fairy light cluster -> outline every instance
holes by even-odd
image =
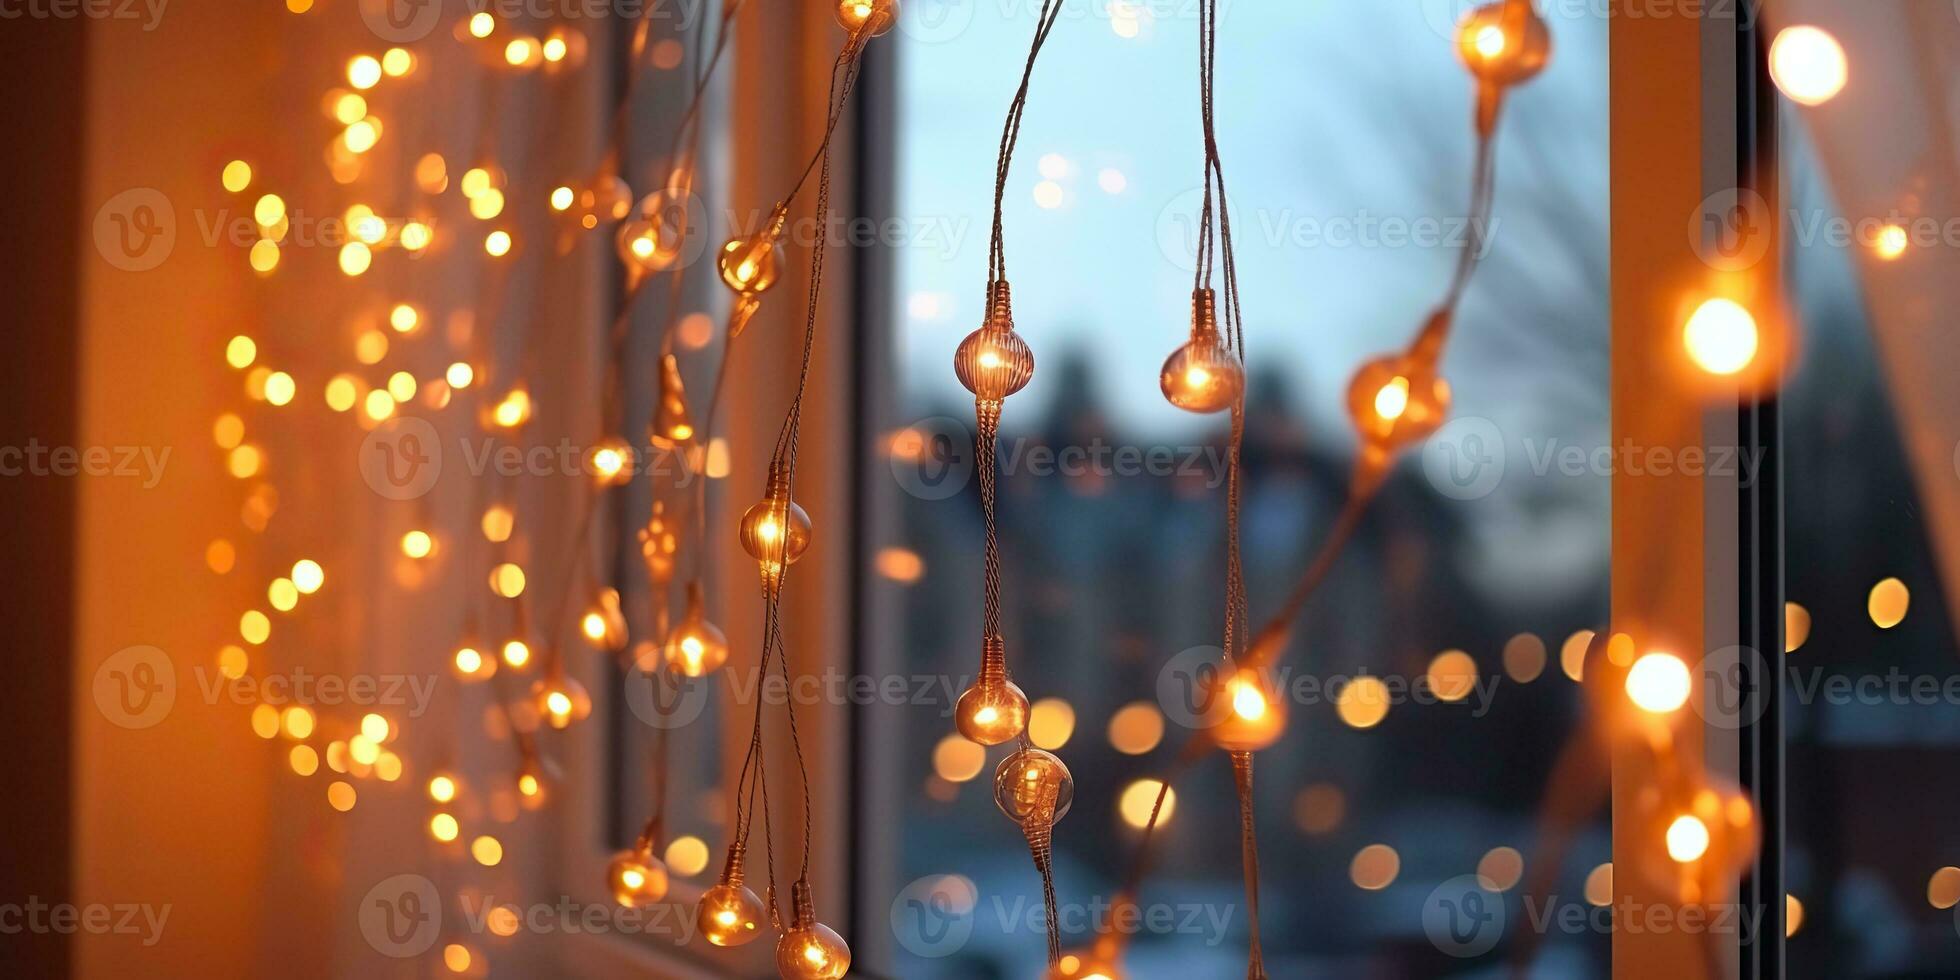
[[[494,160],[476,160],[456,175],[440,153],[404,154],[423,200],[392,219],[357,201],[340,212],[348,233],[333,261],[348,280],[440,250],[452,234],[490,264],[519,252],[513,209],[542,208],[570,235],[602,231],[626,273],[615,332],[656,276],[671,283],[653,412],[639,444],[621,417],[618,364],[608,362],[600,434],[583,461],[591,476],[566,572],[542,601],[526,570],[515,508],[476,487],[482,543],[446,542],[424,526],[404,529],[395,546],[407,566],[445,566],[451,552],[484,555],[462,638],[446,653],[457,684],[488,686],[496,708],[490,729],[509,736],[517,758],[508,778],[488,787],[441,767],[425,780],[429,839],[487,869],[504,863],[506,847],[484,815],[542,806],[552,775],[537,736],[585,721],[594,701],[567,666],[563,641],[572,631],[620,665],[687,679],[713,676],[732,655],[705,590],[710,512],[704,480],[685,515],[656,498],[637,539],[655,593],[651,635],[637,642],[619,590],[583,569],[586,531],[603,495],[634,480],[637,455],[650,450],[685,453],[695,465],[726,474],[727,446],[713,437],[730,351],[789,267],[784,237],[798,196],[814,176],[819,214],[829,202],[831,141],[857,79],[865,45],[897,24],[898,0],[837,0],[833,13],[846,38],[836,63],[824,136],[803,174],[758,227],[729,237],[712,264],[730,296],[720,360],[703,416],[690,403],[679,354],[708,346],[714,322],[679,310],[680,258],[697,181],[702,98],[744,0],[725,3],[712,48],[696,33],[694,94],[652,192],[637,199],[622,174],[624,96],[609,148],[592,172],[537,192],[515,187]],[[1205,0],[1199,30],[1206,152],[1206,213],[1189,332],[1158,372],[1165,399],[1187,412],[1231,414],[1224,696],[1200,743],[1233,759],[1252,927],[1248,977],[1265,977],[1258,944],[1258,864],[1252,813],[1252,755],[1284,736],[1288,711],[1267,680],[1307,599],[1321,583],[1395,459],[1446,421],[1453,395],[1440,369],[1454,319],[1483,243],[1467,246],[1446,293],[1407,348],[1371,359],[1354,373],[1345,400],[1359,443],[1349,499],[1326,542],[1280,610],[1259,632],[1250,631],[1238,551],[1239,461],[1246,379],[1240,300],[1212,114],[1216,4]],[[1011,678],[1002,618],[993,457],[1004,403],[1031,381],[1036,358],[1014,324],[1000,207],[1036,62],[1063,5],[1045,0],[1000,152],[984,321],[955,351],[955,373],[975,398],[986,541],[980,667],[955,709],[955,730],[933,750],[935,776],[949,786],[980,778],[991,746],[1015,744],[993,773],[993,802],[1026,835],[1048,904],[1050,978],[1122,978],[1125,935],[1107,932],[1064,954],[1055,932],[1052,829],[1074,806],[1075,781],[1059,756],[1079,721],[1064,699],[1031,700]],[[474,423],[497,438],[519,440],[538,409],[524,380],[463,352],[429,375],[388,367],[392,342],[431,336],[444,317],[410,297],[388,297],[352,344],[353,365],[312,388],[249,333],[229,338],[222,354],[257,410],[221,415],[212,428],[226,471],[246,485],[240,522],[259,534],[279,509],[275,462],[255,435],[266,414],[316,398],[368,431],[417,401],[438,411],[467,396]],[[1671,751],[1696,689],[1691,667],[1673,652],[1637,650],[1632,636],[1579,631],[1560,648],[1560,667],[1575,681],[1622,686],[1598,719],[1612,736],[1648,746],[1660,781],[1641,818],[1663,862],[1637,869],[1687,902],[1715,902],[1758,845],[1757,817],[1744,793]],[[802,866],[780,910],[758,700],[721,870],[696,907],[701,937],[713,947],[739,947],[773,931],[781,977],[843,978],[852,964],[849,944],[817,918],[810,869],[809,791],[794,711],[784,707],[803,795]],[[763,498],[735,521],[738,543],[757,564],[766,613],[758,668],[789,674],[779,608],[790,570],[814,543],[814,521],[794,497],[797,442],[826,249],[814,247],[801,379],[769,461]],[[1470,228],[1486,228],[1494,190],[1494,137],[1506,96],[1549,64],[1552,37],[1529,0],[1497,0],[1468,13],[1457,29],[1456,51],[1476,84]],[[324,779],[330,808],[353,810],[361,783],[409,779],[400,721],[374,711],[349,719],[262,702],[249,712],[253,732],[285,745],[285,763],[297,776]],[[321,151],[331,181],[353,193],[367,179],[375,150],[405,138],[382,119],[393,86],[433,67],[429,52],[393,46],[352,56],[319,103],[332,131]],[[666,840],[667,732],[655,741],[654,812],[633,844],[610,857],[603,882],[618,905],[641,908],[666,900],[673,877],[706,871],[710,850],[698,836]],[[1699,371],[1720,379],[1759,369],[1777,344],[1746,300],[1704,296],[1681,321],[1682,352]],[[575,70],[587,61],[586,36],[560,25],[528,34],[482,10],[455,21],[449,38],[482,65],[517,75]],[[264,607],[244,610],[217,664],[228,679],[250,677],[280,618],[300,614],[330,581],[321,561],[302,557],[264,587]],[[1850,77],[1843,49],[1823,30],[1786,29],[1769,52],[1775,81],[1795,102],[1819,107],[1844,91]],[[257,237],[244,252],[257,276],[276,276],[298,212],[248,159],[222,166],[219,186],[248,203]],[[1121,900],[1138,893],[1153,832],[1177,813],[1176,776],[1195,755],[1187,751],[1174,772],[1128,783],[1115,806],[1124,823],[1144,833]],[[1162,744],[1165,721],[1152,705],[1138,703],[1113,716],[1106,735],[1118,752],[1141,756]],[[1357,731],[1381,725],[1393,700],[1379,678],[1358,677],[1336,693],[1336,714]],[[1307,834],[1340,826],[1347,804],[1338,787],[1314,784],[1299,792],[1294,822]],[[1354,855],[1349,877],[1358,889],[1387,889],[1401,872],[1395,848],[1373,843]],[[1476,663],[1462,651],[1443,651],[1429,664],[1429,681],[1444,702],[1466,697]],[[1885,579],[1867,597],[1872,624],[1887,630],[1905,619],[1910,596],[1902,581]],[[1515,849],[1492,848],[1476,871],[1496,891],[1518,886],[1526,861]],[[1527,682],[1546,667],[1545,643],[1520,636],[1503,651],[1508,674]],[[678,66],[685,49],[650,46],[641,20],[630,50],[634,83],[645,65]],[[747,864],[758,795],[769,867],[764,895],[750,885]],[[1960,904],[1960,869],[1942,868],[1929,879],[1927,900],[1938,909]],[[437,238],[434,200],[453,191],[473,223]],[[877,566],[893,582],[918,580],[918,556],[886,549]],[[485,953],[455,941],[438,952],[452,973],[484,969]],[[206,547],[205,562],[218,575],[239,567],[237,546],[223,537]],[[1905,256],[1911,238],[1894,224],[1872,244],[1882,262]],[[1614,867],[1602,864],[1587,880],[1588,901],[1608,903]],[[1791,652],[1809,635],[1809,612],[1793,602],[1787,610]],[[1134,38],[1149,14],[1122,3],[1116,33]],[[486,920],[494,936],[517,932],[515,910],[500,906]],[[1106,170],[1098,185],[1120,195],[1124,175]],[[685,603],[675,618],[666,594],[679,580]],[[1800,928],[1803,906],[1791,897],[1788,930]],[[508,613],[507,630],[489,627],[492,609]],[[311,0],[287,0],[294,14],[312,10]]]

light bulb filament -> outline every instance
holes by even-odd
[[[1406,377],[1397,376],[1377,391],[1374,406],[1376,412],[1383,420],[1394,421],[1402,417],[1408,408],[1410,384]]]
[[[1486,58],[1494,58],[1503,53],[1507,46],[1507,39],[1503,28],[1494,24],[1485,26],[1477,32],[1474,42],[1477,52]]]
[[[1265,697],[1253,684],[1246,682],[1239,682],[1233,697],[1233,709],[1243,720],[1256,721],[1264,717],[1268,709]]]

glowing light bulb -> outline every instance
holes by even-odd
[[[616,234],[616,250],[620,258],[629,268],[643,273],[657,271],[665,267],[655,259],[659,251],[659,241],[656,227],[649,221],[636,218],[622,222]]]
[[[780,585],[786,566],[795,563],[809,547],[813,526],[806,512],[789,498],[787,478],[780,465],[772,465],[767,495],[745,513],[740,523],[740,540],[745,551],[758,561],[766,593],[773,594]]]
[[[425,558],[432,553],[434,546],[433,538],[428,532],[420,530],[413,530],[406,533],[401,540],[400,545],[403,555],[413,559]]]
[[[545,790],[542,774],[534,760],[525,760],[516,781],[517,788],[526,808],[532,808],[542,804]]]
[[[982,425],[986,425],[989,412],[997,417],[1000,402],[1022,389],[1030,382],[1035,366],[1032,351],[1014,330],[1009,284],[999,281],[991,285],[989,311],[983,325],[964,339],[956,350],[954,364],[956,374],[963,385],[974,394],[981,407]]]
[[[1237,666],[1232,669],[1222,688],[1223,710],[1217,712],[1216,722],[1205,730],[1212,741],[1228,752],[1252,752],[1267,748],[1283,734],[1287,719],[1286,702],[1278,687],[1258,670],[1249,666]]]
[[[897,22],[899,7],[899,0],[838,0],[836,14],[838,23],[854,36],[873,37],[880,36],[890,31]]]
[[[620,258],[630,267],[646,273],[671,268],[679,258],[687,236],[692,198],[678,177],[673,185],[645,196],[636,204],[634,217],[621,225],[618,242]]]
[[[691,678],[703,676],[721,667],[728,660],[729,652],[725,634],[706,618],[704,593],[699,582],[689,582],[686,610],[680,622],[668,636],[663,646],[663,657],[668,668],[677,674]]]
[[[606,874],[608,887],[614,899],[620,906],[628,908],[647,908],[662,901],[667,895],[669,887],[669,874],[666,865],[646,848],[635,848],[617,852],[610,861]]]
[[[1823,105],[1840,93],[1848,83],[1848,62],[1843,47],[1830,33],[1818,27],[1802,25],[1782,29],[1771,44],[1769,62],[1772,78],[1783,93],[1794,101],[1807,106]]]
[[[1468,13],[1459,24],[1457,39],[1459,55],[1472,74],[1480,80],[1497,85],[1514,85],[1535,77],[1547,64],[1551,51],[1550,32],[1531,4],[1496,0]]]
[[[1204,288],[1194,295],[1191,339],[1168,357],[1160,372],[1160,386],[1166,398],[1175,406],[1194,413],[1206,414],[1226,410],[1237,402],[1244,390],[1244,370],[1239,358],[1225,346],[1217,327],[1214,291]]]
[[[1750,311],[1732,300],[1714,297],[1702,303],[1690,317],[1684,328],[1684,343],[1690,359],[1705,372],[1721,376],[1734,375],[1744,370],[1755,360],[1760,344],[1758,324]]]
[[[792,914],[791,925],[778,942],[776,950],[779,975],[785,980],[841,980],[848,972],[852,957],[848,945],[835,931],[816,921],[811,891],[807,881],[799,879],[792,886]]]
[[[458,677],[465,680],[481,680],[493,675],[496,670],[496,660],[485,656],[473,646],[458,647],[452,658],[453,667]]]
[[[552,728],[562,730],[589,716],[592,706],[590,697],[583,685],[574,679],[559,673],[534,682],[531,689],[532,700],[542,719]]]
[[[717,884],[703,893],[697,911],[697,926],[702,936],[713,945],[721,947],[738,947],[753,941],[760,933],[760,922],[764,911],[761,902],[752,889],[743,884],[743,846],[738,842],[730,845],[726,864]]]
[[[1026,729],[1029,716],[1029,702],[1023,691],[1006,678],[1004,642],[998,635],[986,637],[982,668],[974,683],[957,700],[955,712],[956,727],[962,736],[980,745],[999,745],[1017,737]]]
[[[1425,439],[1441,426],[1447,415],[1451,400],[1450,389],[1421,355],[1409,354],[1381,357],[1361,367],[1349,385],[1348,404],[1350,415],[1364,441],[1379,449],[1392,451]]]
[[[511,390],[488,410],[485,420],[488,425],[506,429],[514,429],[528,421],[532,413],[532,401],[526,389],[519,387]]]
[[[649,431],[649,441],[658,448],[671,449],[689,442],[696,436],[696,429],[687,403],[685,387],[676,355],[670,353],[662,356],[654,419]]]
[[[1625,683],[1628,696],[1640,709],[1657,714],[1669,714],[1681,708],[1689,698],[1692,688],[1692,679],[1687,665],[1678,657],[1670,653],[1649,653],[1637,660],[1630,669]]]
[[[1003,759],[995,774],[995,802],[1011,820],[1025,828],[1031,826],[1049,826],[1062,819],[1072,806],[1074,788],[1072,776],[1064,763],[1056,755],[1040,749],[1021,749]]]
[[[618,486],[630,482],[634,473],[633,450],[624,439],[612,435],[599,441],[587,454],[587,468],[599,486]]]
[[[1114,948],[1114,943],[1099,943],[1097,949],[1079,950],[1066,953],[1045,973],[1045,980],[1127,980],[1127,975],[1117,963],[1118,950]]]
[[[589,641],[596,645],[616,652],[624,649],[629,639],[628,630],[619,592],[609,587],[600,590],[593,605],[581,620],[581,631]]]
[[[1889,224],[1882,228],[1878,234],[1874,243],[1875,250],[1880,258],[1886,261],[1894,261],[1904,255],[1910,245],[1910,235],[1904,227],[1896,224]]]
[[[746,296],[766,292],[777,282],[784,257],[781,239],[787,220],[787,208],[779,204],[763,230],[751,236],[736,236],[724,244],[719,255],[718,268],[725,285],[736,293]]]
[[[1699,859],[1708,851],[1711,838],[1707,825],[1699,818],[1691,814],[1683,814],[1675,819],[1667,828],[1665,836],[1667,851],[1671,859],[1679,863],[1690,863]]]
[[[1382,419],[1392,421],[1399,419],[1405,414],[1409,401],[1409,380],[1404,377],[1398,376],[1391,379],[1377,391],[1374,401],[1374,412]]]

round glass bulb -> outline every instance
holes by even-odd
[[[852,959],[849,947],[839,934],[823,924],[813,922],[804,927],[794,928],[784,934],[778,942],[776,951],[779,973],[783,980],[841,980],[848,972]]]
[[[773,587],[780,581],[784,567],[797,561],[808,548],[812,532],[811,520],[802,507],[782,496],[771,494],[750,508],[744,515],[739,525],[740,539],[744,550],[762,566],[765,583]]]
[[[607,868],[607,883],[615,901],[624,908],[644,908],[663,901],[668,891],[669,875],[665,864],[647,851],[631,849],[617,852]]]
[[[1217,723],[1206,730],[1212,741],[1227,752],[1254,752],[1268,747],[1284,733],[1286,722],[1286,701],[1277,687],[1257,670],[1241,666],[1233,670],[1220,690],[1221,703]]]
[[[609,436],[597,442],[587,454],[587,468],[600,486],[617,486],[629,482],[633,475],[634,454],[632,448],[624,439],[614,436]]]
[[[718,263],[719,272],[725,284],[732,290],[741,294],[757,294],[765,292],[777,282],[784,257],[782,246],[772,233],[732,238],[722,248]]]
[[[898,0],[838,0],[836,15],[839,24],[854,35],[859,33],[871,37],[880,36],[890,31],[897,21],[899,6]]]
[[[1194,413],[1207,414],[1226,410],[1236,403],[1244,389],[1244,370],[1239,358],[1222,343],[1216,332],[1197,335],[1166,358],[1160,374],[1160,385],[1165,396],[1174,406]]]
[[[982,679],[970,687],[961,695],[956,705],[955,720],[958,731],[970,741],[986,746],[999,745],[1017,737],[1026,729],[1029,713],[1029,702],[1022,690],[1012,682],[1002,679]]]
[[[1059,822],[1072,806],[1074,787],[1068,768],[1057,756],[1044,750],[1031,748],[1017,751],[1003,759],[997,770],[995,782],[995,801],[1002,811],[1017,824],[1026,825],[1032,820],[1044,820],[1048,824]]]
[[[1541,72],[1549,60],[1551,41],[1547,25],[1530,3],[1511,4],[1505,0],[1495,0],[1468,13],[1459,24],[1457,38],[1459,55],[1473,75],[1483,81],[1500,85],[1511,85],[1527,81]]]
[[[738,947],[754,940],[760,933],[760,922],[764,913],[761,902],[752,889],[738,882],[722,882],[704,892],[697,913],[697,926],[702,936],[711,944],[721,947]]]
[[[713,624],[698,610],[690,608],[687,615],[668,636],[663,648],[663,655],[666,666],[677,674],[692,678],[701,677],[718,669],[728,660],[729,652],[725,634]]]
[[[531,698],[541,718],[552,728],[562,730],[589,716],[592,706],[590,696],[582,684],[571,677],[560,675],[537,680],[531,687]]]
[[[990,323],[968,335],[960,344],[955,354],[955,371],[961,383],[983,401],[998,402],[1023,389],[1030,381],[1034,368],[1033,352],[1012,328]]]
[[[1384,449],[1395,450],[1425,439],[1436,431],[1446,419],[1451,400],[1449,385],[1417,358],[1405,355],[1391,355],[1369,362],[1356,373],[1348,392],[1348,406],[1351,417],[1364,440]]]
[[[661,260],[662,249],[657,226],[652,222],[639,217],[622,222],[616,234],[616,250],[619,257],[628,267],[644,273],[659,271],[667,267]]]

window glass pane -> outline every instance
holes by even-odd
[[[1445,446],[1403,460],[1302,624],[1286,660],[1293,715],[1285,740],[1259,755],[1257,802],[1264,876],[1264,943],[1273,976],[1437,976],[1464,965],[1424,934],[1422,909],[1436,887],[1460,875],[1534,873],[1536,816],[1556,759],[1579,720],[1580,690],[1559,666],[1567,639],[1606,620],[1608,549],[1607,278],[1606,24],[1553,12],[1554,67],[1514,97],[1504,119],[1488,257],[1468,293],[1445,366],[1462,423]],[[1071,5],[1040,62],[1005,204],[1006,254],[1019,331],[1037,354],[1033,384],[1007,402],[1000,454],[1006,633],[1014,676],[1033,699],[1059,699],[1043,728],[1077,778],[1075,808],[1056,829],[1065,943],[1101,925],[1138,841],[1138,781],[1162,776],[1189,733],[1178,721],[1195,648],[1220,644],[1223,607],[1225,417],[1182,414],[1158,392],[1158,366],[1187,335],[1201,160],[1193,4]],[[1355,444],[1342,405],[1348,378],[1365,359],[1406,346],[1442,295],[1463,243],[1473,150],[1471,86],[1434,4],[1232,4],[1221,19],[1217,110],[1245,307],[1249,370],[1243,541],[1254,625],[1279,606],[1342,503]],[[876,604],[898,669],[962,687],[980,660],[980,515],[971,464],[972,401],[950,370],[954,347],[981,319],[997,129],[972,124],[1005,113],[1034,25],[1032,6],[920,2],[909,16],[971,15],[957,36],[901,35],[896,209],[920,234],[896,253],[898,408],[882,422],[898,487]],[[1017,831],[990,802],[995,749],[983,765],[956,739],[943,698],[934,710],[889,707],[897,865],[867,890],[894,900],[895,974],[910,977],[1038,976],[1043,955],[1039,883]],[[1215,754],[1183,781],[1142,900],[1148,918],[1126,961],[1133,977],[1228,976],[1244,970],[1246,926],[1231,768]],[[1588,874],[1610,858],[1604,798],[1552,871],[1551,891],[1583,909]],[[1533,937],[1541,962],[1564,976],[1605,975],[1608,935],[1585,928]],[[1364,673],[1391,692],[1385,718],[1341,718],[1331,695]],[[1440,701],[1424,680],[1447,650],[1467,654],[1474,686],[1460,701]],[[1512,916],[1525,916],[1515,885],[1505,892]]]

